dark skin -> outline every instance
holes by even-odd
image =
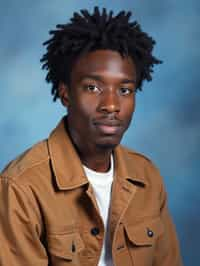
[[[123,57],[117,52],[109,50],[97,50],[83,55],[77,59],[72,68],[70,88],[64,83],[60,81],[59,90],[59,95],[63,105],[68,109],[68,116],[67,125],[70,136],[77,150],[83,164],[89,168],[99,172],[106,172],[109,168],[111,154],[114,148],[119,144],[124,133],[128,129],[135,107],[136,71],[134,61],[129,57]]]

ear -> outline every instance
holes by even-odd
[[[65,83],[61,82],[60,82],[58,87],[58,91],[59,97],[63,105],[64,106],[68,108],[70,104],[69,97],[69,89],[67,85]]]

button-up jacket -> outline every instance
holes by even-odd
[[[103,223],[92,188],[82,168],[82,164],[65,128],[63,119],[52,133],[48,139],[37,144],[9,164],[1,174],[0,183],[0,266],[96,266],[100,257],[105,231]],[[166,195],[162,179],[157,169],[148,158],[120,145],[114,149],[114,177],[109,215],[110,242],[113,262],[115,266],[181,266],[181,262],[175,230],[167,208]]]

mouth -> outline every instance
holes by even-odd
[[[119,121],[115,120],[110,120],[106,121],[99,121],[94,123],[95,127],[99,130],[98,131],[105,135],[115,135],[120,133],[121,131],[122,126],[120,125]]]

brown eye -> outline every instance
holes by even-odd
[[[125,96],[133,93],[133,90],[132,89],[123,87],[124,88],[120,88],[120,94]]]
[[[90,92],[99,93],[100,91],[100,89],[95,85],[89,85],[85,86],[85,89]]]

